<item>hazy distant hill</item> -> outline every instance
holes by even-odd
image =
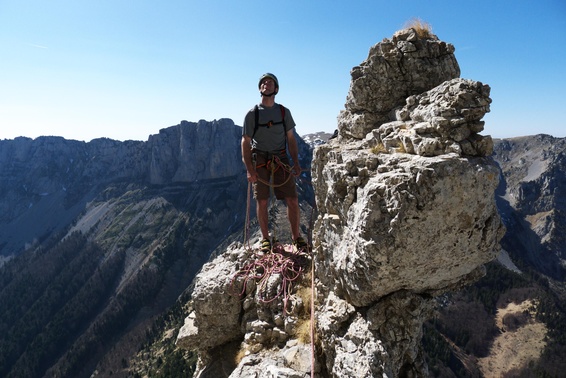
[[[501,167],[504,179],[498,193],[499,207],[507,220],[508,236],[504,241],[504,246],[521,254],[523,258],[542,272],[561,281],[565,280],[566,253],[566,139],[544,135],[535,135],[536,136],[521,137],[499,140],[495,143],[495,157]]]

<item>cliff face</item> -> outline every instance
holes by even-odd
[[[427,376],[427,369],[421,348],[422,324],[430,315],[434,296],[473,282],[483,274],[482,265],[495,258],[504,230],[495,206],[494,193],[499,181],[499,170],[490,157],[493,145],[491,139],[477,134],[483,130],[482,116],[490,109],[489,87],[481,83],[457,78],[459,69],[453,54],[454,48],[432,36],[421,38],[410,29],[401,31],[371,48],[367,60],[352,70],[352,82],[346,105],[338,120],[339,137],[315,149],[312,172],[318,215],[313,232],[313,245],[316,339],[315,347],[301,332],[301,325],[308,313],[308,297],[300,290],[293,292],[285,305],[278,301],[262,302],[261,291],[277,292],[285,280],[275,275],[260,290],[252,284],[243,288],[244,280],[237,274],[244,265],[257,257],[248,249],[236,245],[205,266],[195,280],[190,314],[178,337],[178,345],[199,350],[198,377],[249,376],[307,377],[314,370],[315,376],[330,377]],[[243,300],[227,293],[235,286],[245,293]],[[305,276],[298,286],[311,288],[309,280]],[[239,348],[244,359],[235,359]]]
[[[233,127],[233,121],[225,119],[213,122],[200,121],[196,124],[183,121],[178,127],[161,130],[159,134],[150,136],[147,147],[150,151],[149,172],[149,181],[153,184],[163,184],[169,182],[193,182],[199,180],[215,179],[230,176],[242,171],[241,155],[239,145],[241,134],[241,129]]]

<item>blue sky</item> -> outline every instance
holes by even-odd
[[[562,0],[516,1],[460,1],[296,0],[275,2],[248,0],[175,0],[159,1],[137,0],[0,0],[0,139],[49,135],[85,141],[101,137],[123,140],[147,140],[148,136],[180,122],[230,118],[238,125],[242,124],[245,113],[259,101],[257,82],[260,74],[270,71],[278,76],[281,88],[276,100],[290,108],[296,121],[299,134],[335,130],[337,113],[343,109],[350,82],[350,70],[367,58],[369,48],[403,27],[413,17],[431,24],[434,34],[455,46],[462,77],[491,85],[491,112],[484,117],[486,128],[483,134],[499,138],[545,133],[559,137],[566,137],[565,99],[566,79],[566,2]]]

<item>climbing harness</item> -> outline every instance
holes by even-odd
[[[265,155],[266,160],[265,164],[256,165],[256,169],[264,167],[270,171],[270,181],[266,181],[258,177],[258,181],[268,186],[272,189],[283,186],[293,177],[293,170],[291,166],[283,162],[280,157],[275,154],[268,152],[257,151],[252,153],[252,162],[254,158],[254,154],[256,154],[256,162],[257,160],[257,154],[260,153]],[[280,184],[274,184],[274,175],[279,169],[283,169],[285,178]],[[283,149],[281,153],[285,153]]]

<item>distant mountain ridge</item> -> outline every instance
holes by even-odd
[[[41,137],[34,140],[27,138],[0,141],[0,255],[6,256],[21,252],[26,246],[46,238],[50,234],[64,229],[84,208],[85,204],[93,198],[105,183],[123,180],[155,185],[189,182],[233,176],[242,171],[238,146],[241,133],[231,120],[224,119],[220,121],[192,123],[184,121],[176,127],[162,129],[159,134],[150,136],[147,142],[129,141],[121,142],[103,138],[94,140],[87,143],[55,137]]]
[[[563,281],[566,277],[566,139],[541,134],[537,135],[495,140],[494,156],[501,168],[504,179],[498,191],[498,205],[506,221],[509,236],[503,240],[503,245],[508,249],[520,252],[523,257],[538,269],[556,279]]]

